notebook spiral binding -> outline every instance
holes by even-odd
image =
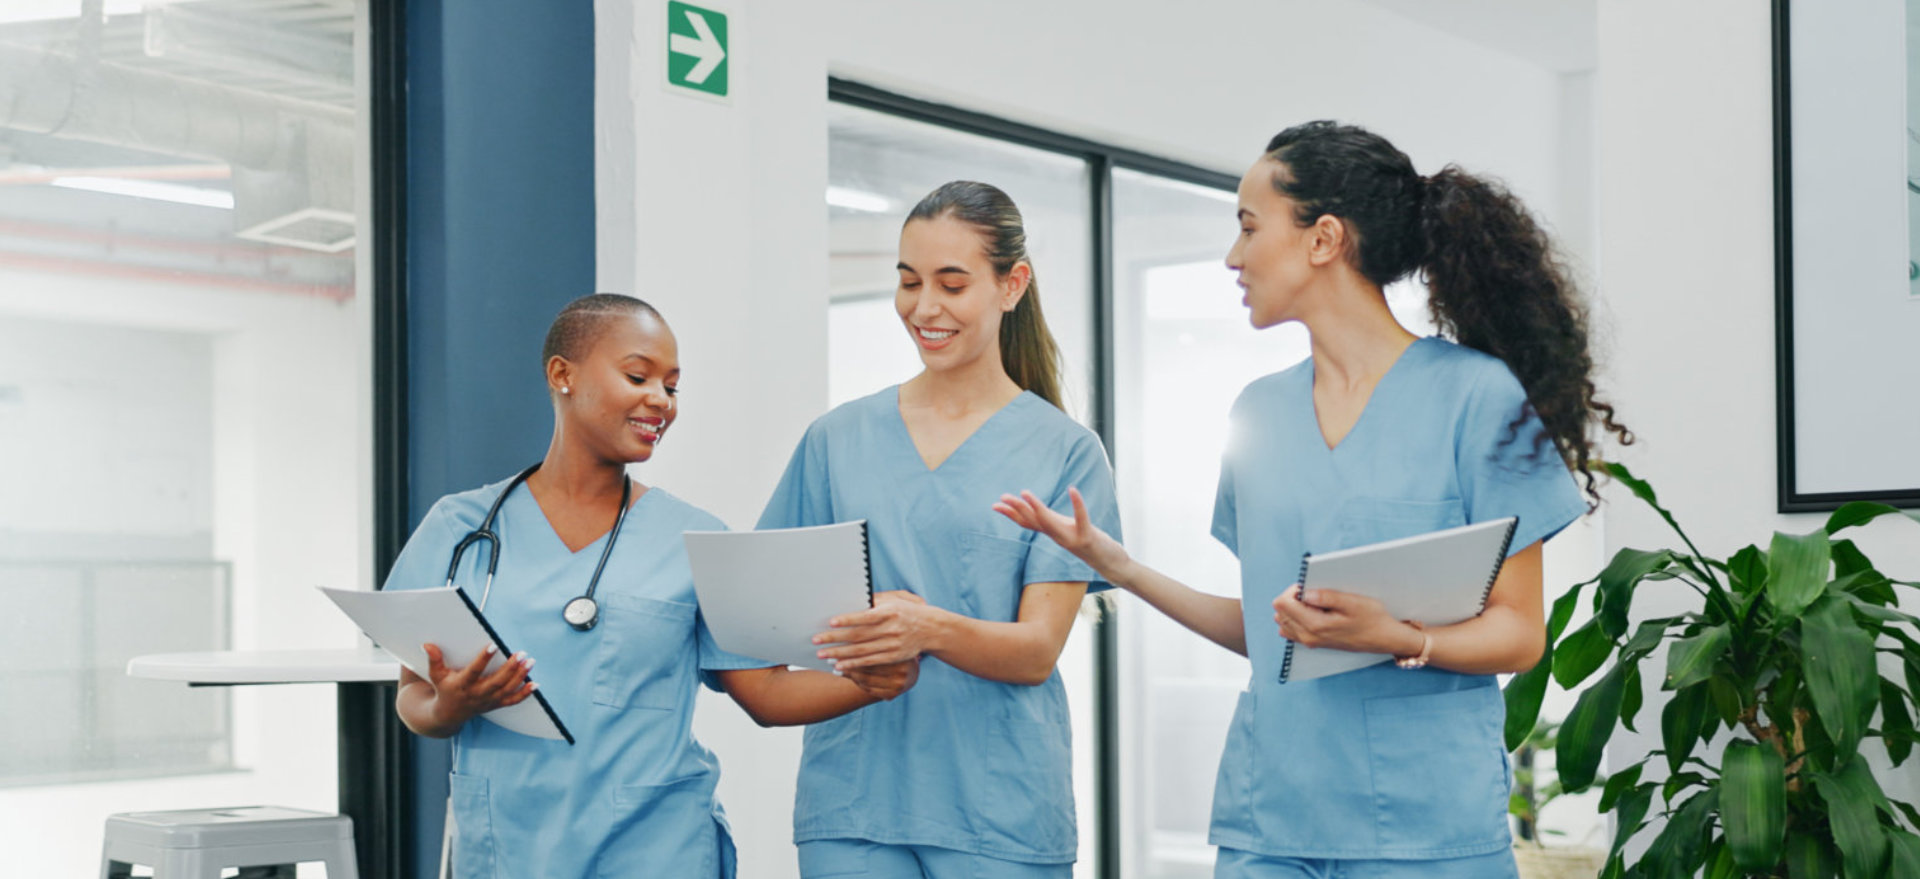
[[[1484,610],[1498,576],[1510,551],[1512,541],[1517,531],[1518,517],[1515,517],[1509,524],[1502,541],[1501,548],[1496,556],[1494,568],[1489,574],[1487,584],[1481,600],[1481,609]]]
[[[867,588],[869,599],[869,606],[873,607],[874,597],[869,533],[870,523],[863,519],[860,523],[861,544],[863,559],[863,568],[865,572]]]
[[[1279,675],[1279,682],[1283,684],[1288,683],[1291,671],[1296,643],[1288,638],[1284,651],[1281,669]],[[1308,573],[1308,562],[1311,557],[1311,553],[1303,554],[1298,575],[1295,581],[1303,587]]]

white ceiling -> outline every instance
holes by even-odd
[[[1597,63],[1596,26],[1598,0],[1362,0],[1367,3],[1444,32],[1518,58],[1558,74],[1593,70]]]

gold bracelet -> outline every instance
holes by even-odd
[[[1414,670],[1426,667],[1429,662],[1432,643],[1431,637],[1419,623],[1410,621],[1409,624],[1422,633],[1422,646],[1417,655],[1406,657],[1395,657],[1395,664],[1402,669]]]

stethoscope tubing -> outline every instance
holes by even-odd
[[[482,542],[487,544],[486,576],[478,607],[484,613],[498,565],[501,549],[501,542],[495,527],[497,517],[508,496],[540,468],[542,462],[536,462],[514,476],[491,505],[480,526],[467,534],[455,545],[446,573],[445,586],[453,587],[457,570],[467,549]],[[563,619],[579,631],[588,631],[597,624],[597,604],[593,601],[598,582],[612,552],[614,544],[630,506],[632,483],[623,476],[622,493],[616,519],[584,594],[567,602],[569,608],[584,600],[590,612],[582,621],[575,621],[563,610]]]

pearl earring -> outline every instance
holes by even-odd
[[[570,394],[570,387],[562,387],[561,391],[564,396]]]

